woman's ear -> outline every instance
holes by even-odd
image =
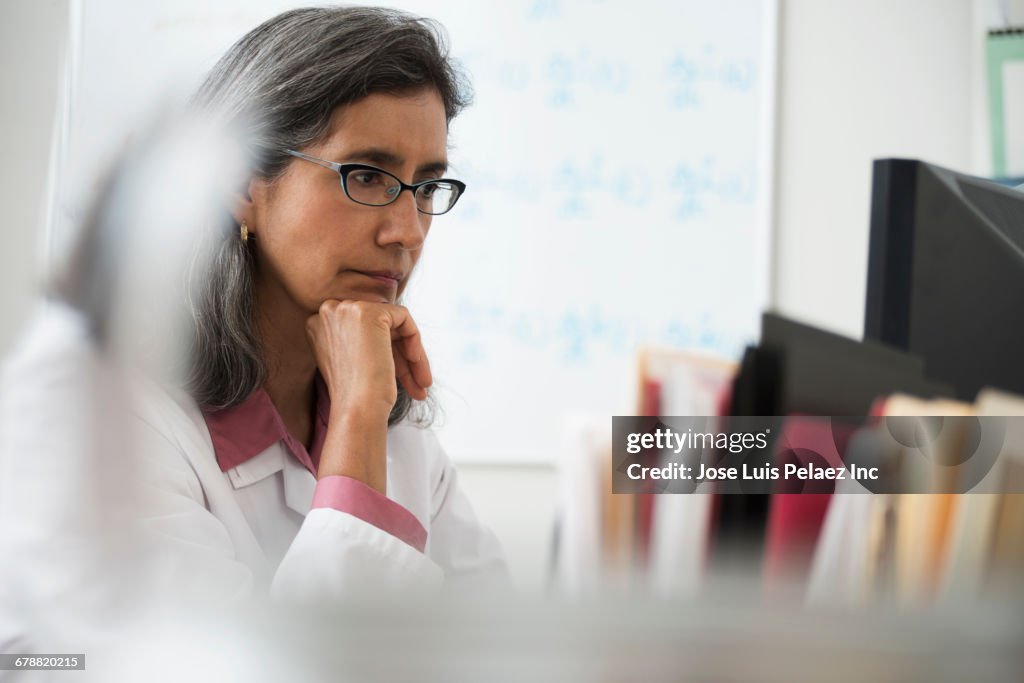
[[[257,179],[251,179],[232,196],[232,213],[236,222],[240,225],[244,222],[247,224],[248,232],[254,235],[257,222],[256,218],[257,212],[257,206],[254,197],[259,196],[258,188],[256,187]]]

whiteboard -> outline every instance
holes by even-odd
[[[571,414],[609,416],[633,411],[636,347],[650,343],[700,349],[734,359],[756,337],[760,313],[768,304],[777,8],[773,0],[690,1],[522,0],[494,3],[447,0],[410,0],[386,4],[435,18],[447,27],[453,54],[472,77],[476,101],[451,125],[451,175],[465,180],[469,189],[451,214],[435,218],[421,263],[405,299],[421,327],[436,376],[435,394],[444,414],[436,429],[456,461],[539,463],[555,460],[562,426]],[[231,43],[262,20],[296,4],[266,0],[180,0],[140,3],[123,0],[73,1],[72,63],[65,101],[66,127],[58,153],[63,171],[50,235],[59,248],[73,225],[85,184],[171,83],[186,94]]]

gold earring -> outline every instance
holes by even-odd
[[[249,237],[249,233],[247,225],[245,221],[243,220],[240,227],[240,235],[242,243],[245,244],[248,242]]]

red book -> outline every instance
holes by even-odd
[[[822,480],[816,484],[810,483],[812,493],[777,493],[772,496],[767,526],[764,566],[764,577],[767,588],[779,586],[790,581],[801,585],[808,576],[815,548],[831,499],[832,491],[837,482],[830,480]],[[775,448],[775,465],[781,469],[787,461],[803,467],[812,462],[819,467],[842,467],[844,459],[840,456],[855,428],[830,422],[827,418],[791,416],[785,420],[782,433]],[[785,491],[785,480],[780,480],[780,490]]]

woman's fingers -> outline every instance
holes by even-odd
[[[419,385],[425,388],[432,385],[432,373],[430,367],[429,360],[419,336],[413,338],[409,338],[402,340],[403,354],[407,360],[414,358],[419,360],[409,362],[411,370],[416,381]]]
[[[412,398],[419,400],[424,400],[427,396],[426,389],[417,381],[408,361],[395,345],[392,349],[396,372],[396,376],[398,380]]]
[[[418,327],[406,308],[400,306],[394,306],[392,334],[393,345],[399,349],[400,354],[407,363],[407,367],[416,383],[424,389],[432,384],[432,375],[426,352],[424,348]]]
[[[407,339],[414,339],[418,340],[420,335],[418,327],[408,310],[404,306],[395,305],[391,306],[391,334],[392,340]],[[419,359],[409,359],[414,361]]]

